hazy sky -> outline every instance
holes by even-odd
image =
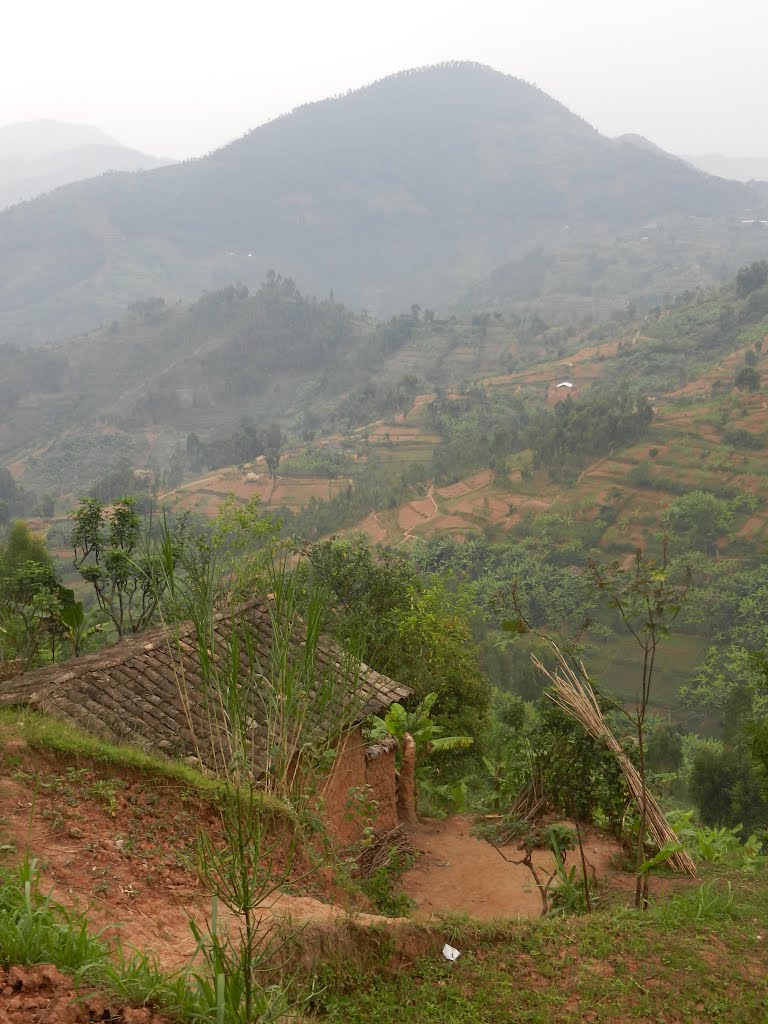
[[[0,124],[49,117],[95,124],[127,144],[162,156],[183,157],[208,151],[296,105],[368,83],[400,69],[452,59],[477,60],[533,82],[609,135],[635,130],[674,152],[768,156],[768,118],[764,115],[768,87],[768,0],[483,0],[221,0],[0,0]]]

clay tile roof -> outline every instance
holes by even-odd
[[[47,666],[0,682],[0,707],[30,706],[116,742],[130,742],[179,757],[193,756],[210,768],[220,767],[222,744],[229,733],[226,710],[213,682],[215,669],[229,665],[236,656],[240,668],[238,684],[249,698],[248,741],[256,764],[267,743],[270,664],[275,650],[273,629],[278,628],[278,650],[285,649],[292,663],[305,666],[303,690],[311,696],[303,735],[331,735],[348,729],[410,695],[412,690],[360,663],[357,679],[346,678],[349,660],[328,638],[320,637],[312,662],[306,660],[306,627],[299,618],[282,626],[274,604],[260,597],[241,606],[234,612],[215,616],[210,643],[206,645],[214,671],[202,666],[193,623],[184,623],[168,628],[161,627],[116,643],[112,647],[62,663]]]

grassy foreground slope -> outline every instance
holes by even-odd
[[[653,1022],[667,1024],[763,1024],[768,1018],[768,876],[760,861],[747,871],[704,864],[695,883],[666,875],[653,879],[651,909],[643,914],[628,910],[629,893],[598,891],[599,909],[591,916],[480,923],[460,916],[378,923],[328,905],[343,894],[327,887],[310,891],[326,903],[303,897],[315,917],[303,918],[269,980],[285,983],[294,1009],[283,1020],[441,1024],[448,1020],[464,1024],[550,1024]],[[216,834],[218,786],[186,766],[152,759],[132,748],[110,746],[39,716],[6,711],[0,717],[0,971],[19,965],[54,963],[69,979],[55,977],[58,1013],[74,1022],[92,1020],[94,1004],[113,1019],[154,1020],[131,1006],[162,1013],[164,1022],[220,1021],[204,990],[185,972],[195,947],[187,922],[202,919],[209,908],[194,873],[196,836],[201,828]],[[27,993],[11,984],[0,993],[0,1010],[36,1012],[45,1007],[45,986]],[[76,994],[88,993],[81,1015],[64,1016],[63,1005]],[[39,857],[40,884],[27,866],[19,877],[13,866],[26,857]],[[440,952],[447,941],[462,952],[458,962],[448,963]],[[136,955],[119,956],[119,942]],[[302,898],[288,904],[298,913]]]
[[[361,987],[359,972],[340,962],[322,976],[330,990],[319,997],[327,1020],[361,1024],[374,1018],[382,1024],[495,1024],[499,1021],[532,1024],[623,1024],[627,1022],[761,1024],[768,1020],[768,935],[765,928],[768,900],[764,873],[752,879],[714,879],[659,903],[644,915],[625,910],[604,911],[587,918],[556,918],[528,923],[479,926],[467,921],[446,921],[436,929],[462,953],[455,963],[446,962],[436,941],[425,955],[396,959],[397,968],[368,973]]]

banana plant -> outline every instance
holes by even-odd
[[[409,712],[399,703],[392,704],[384,717],[373,716],[370,732],[371,739],[379,740],[393,735],[401,744],[406,733],[411,735],[416,745],[417,755],[424,756],[436,751],[450,751],[467,748],[473,744],[473,738],[466,736],[443,736],[444,728],[433,721],[430,716],[431,710],[438,698],[437,693],[429,693],[414,710]]]
[[[63,605],[58,617],[63,634],[72,647],[72,654],[76,657],[80,654],[88,639],[101,631],[103,627],[103,623],[87,625],[83,602],[74,600],[74,591],[68,590],[66,594],[72,596]]]

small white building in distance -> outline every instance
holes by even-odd
[[[562,401],[568,397],[573,396],[577,393],[577,389],[571,381],[565,380],[557,384],[554,390],[554,395],[555,401]]]

